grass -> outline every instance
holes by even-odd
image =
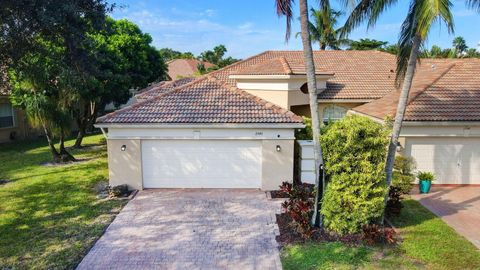
[[[85,138],[85,144],[98,144],[81,150],[72,151],[76,158],[86,160],[74,164],[58,166],[49,166],[41,165],[51,160],[50,154],[43,140],[0,145],[0,179],[7,179],[12,181],[0,186],[0,269],[73,269],[80,261],[121,208],[123,203],[119,201],[98,200],[95,196],[94,185],[100,181],[106,181],[108,173],[105,145],[98,145],[102,137],[98,135]],[[68,141],[66,146],[73,145],[73,141]]]
[[[371,247],[350,247],[338,242],[332,243],[315,243],[287,246],[282,252],[282,263],[285,269],[397,269],[480,269],[480,251],[468,241],[458,234],[441,220],[416,201],[408,199],[400,217],[396,218],[392,221],[396,227],[400,229],[402,240],[400,244],[393,248]]]

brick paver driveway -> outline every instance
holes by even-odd
[[[450,226],[456,230],[457,232],[465,237],[480,249],[480,187],[433,187],[429,194],[418,194],[418,188],[414,190],[413,198],[417,200],[423,205],[435,214],[440,217]]]
[[[275,236],[278,231],[275,221],[275,214],[280,208],[278,201],[268,200],[264,192],[256,190],[148,190],[142,191],[126,205],[80,264],[77,269],[281,269],[279,254]]]

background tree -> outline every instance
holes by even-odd
[[[182,52],[174,50],[170,48],[163,48],[159,50],[159,51],[161,58],[166,62],[175,59],[194,59],[195,57],[193,53],[189,52]]]
[[[78,104],[75,108],[75,117],[79,131],[74,147],[81,147],[82,141],[87,129],[93,125],[98,115],[106,105],[113,102],[116,106],[126,103],[131,96],[130,90],[146,87],[151,82],[166,79],[166,72],[167,68],[159,52],[151,45],[152,39],[150,35],[142,32],[137,25],[127,20],[115,20],[107,17],[106,24],[106,29],[88,34],[90,55],[89,62],[93,71],[85,76],[84,84],[77,89],[80,97]]]
[[[461,57],[466,55],[466,51],[468,48],[468,47],[464,38],[460,36],[456,37],[455,37],[452,43],[455,53],[456,57]]]
[[[371,39],[365,38],[367,39],[361,39],[358,41],[350,41],[349,45],[348,50],[379,50],[384,48],[384,46],[388,44],[388,42]]]
[[[199,55],[198,59],[205,62],[209,62],[217,66],[217,68],[222,68],[238,61],[240,60],[230,57],[224,57],[227,50],[225,46],[223,45],[218,45],[213,48],[213,50],[208,50],[203,52]]]
[[[443,21],[446,25],[449,32],[453,32],[453,19],[451,11],[452,3],[448,0],[411,0],[409,9],[406,17],[402,25],[399,42],[399,51],[397,57],[397,75],[396,79],[398,84],[402,81],[400,94],[388,150],[387,159],[385,167],[386,178],[386,182],[388,189],[390,187],[396,150],[409,94],[412,84],[418,58],[419,50],[422,44],[426,39],[433,23],[437,21]],[[398,1],[383,0],[371,1],[363,0],[353,10],[346,22],[344,27],[345,31],[349,32],[365,20],[368,20],[368,27],[375,25],[380,15],[388,8]],[[386,195],[385,202],[388,200]]]
[[[317,10],[313,8],[310,9],[310,13],[311,21],[309,21],[309,29],[312,42],[316,42],[319,44],[320,50],[326,50],[327,48],[335,50],[339,50],[341,45],[347,44],[349,40],[340,39],[338,34],[340,29],[336,29],[338,22],[338,18],[344,14],[339,11],[332,9],[327,0],[327,4],[322,5],[321,9]],[[297,38],[301,33],[300,31],[296,34]]]

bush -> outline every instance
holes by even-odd
[[[394,166],[394,171],[392,176],[392,180],[389,192],[389,197],[387,203],[386,214],[389,216],[399,216],[403,207],[402,200],[402,196],[409,193],[412,188],[415,177],[412,171],[416,168],[414,159],[411,157],[396,156]]]
[[[386,190],[384,168],[389,132],[387,128],[365,117],[357,116],[348,116],[341,120],[325,126],[322,131],[321,142],[323,148],[325,171],[330,178],[322,204],[321,213],[324,217],[325,228],[341,235],[349,233],[357,233],[366,225],[379,218],[382,214],[384,207],[384,198]]]
[[[312,140],[313,138],[312,125],[311,118],[305,117],[303,117],[303,123],[304,123],[306,127],[302,129],[297,129],[295,132],[295,138],[298,140]]]
[[[296,232],[302,235],[302,237],[306,238],[310,237],[313,232],[313,229],[310,224],[310,220],[312,212],[314,201],[314,193],[312,185],[305,184],[301,184],[293,185],[287,182],[283,182],[280,187],[280,191],[285,193],[288,195],[289,199],[282,203],[282,206],[287,214],[291,217],[292,221],[290,225]]]
[[[419,180],[430,181],[430,182],[434,180],[434,178],[435,178],[433,173],[429,172],[418,172],[417,176]]]
[[[370,225],[365,225],[362,229],[362,238],[366,243],[370,245],[387,243],[390,244],[394,244],[397,242],[396,231],[391,228],[383,228],[380,226],[376,224],[372,224]]]

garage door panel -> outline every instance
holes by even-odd
[[[417,165],[417,170],[422,171],[429,171],[434,172],[437,180],[433,183],[442,184],[480,184],[480,139],[476,138],[407,138],[407,150],[409,149],[411,156],[415,158]]]
[[[152,140],[142,142],[143,169],[144,187],[151,188],[260,188],[261,182],[261,165],[262,157],[260,141],[226,141],[186,140],[170,141]]]

